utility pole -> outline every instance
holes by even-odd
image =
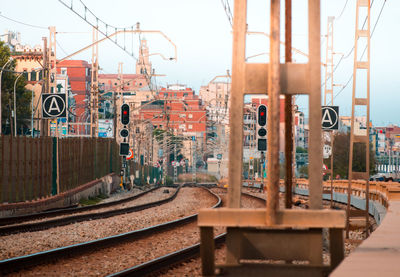
[[[98,98],[98,43],[96,43],[98,40],[98,30],[94,27],[92,32],[93,36],[92,56],[91,75],[91,80],[90,105],[91,109],[90,114],[91,114],[90,119],[90,137],[98,137],[98,107],[99,103]]]
[[[370,36],[370,0],[366,0],[362,1],[358,0],[356,6],[355,42],[354,53],[353,79],[352,100],[352,106],[351,127],[350,140],[349,163],[348,190],[346,228],[346,238],[349,238],[350,217],[365,217],[366,223],[365,227],[366,237],[369,237],[369,177],[370,173],[369,166],[369,139],[370,127],[369,123],[370,115]],[[365,191],[366,205],[366,210],[351,210],[350,207],[351,202],[352,182],[353,179],[364,179],[366,183]],[[360,144],[365,147],[365,172],[353,172],[353,150],[356,143]],[[362,106],[366,108],[366,131],[355,134],[355,106]],[[367,89],[365,97],[360,97],[356,94],[357,74],[358,70],[365,70],[367,75]],[[366,60],[359,60],[358,54],[359,50],[358,41],[359,39],[366,42],[367,56]],[[360,9],[363,14],[367,14],[367,24],[365,29],[359,29],[360,15]],[[362,157],[357,157],[355,158],[359,159]]]
[[[334,56],[333,47],[333,27],[334,17],[329,15],[328,20],[327,27],[326,60],[325,74],[324,97],[324,106],[328,105],[327,104],[327,99],[329,94],[331,98],[331,105],[333,105],[333,86],[334,88],[333,79],[333,54]],[[330,139],[331,146],[330,167],[331,182],[330,187],[330,196],[331,200],[330,203],[331,209],[333,206],[333,159],[334,135],[333,130],[329,131],[331,132],[326,131],[325,133]],[[324,138],[325,141],[325,135]]]
[[[293,131],[293,108],[292,97],[290,94],[286,94],[285,97],[285,154],[286,168],[285,191],[285,207],[288,209],[292,207],[292,194],[293,172]],[[292,43],[291,38],[292,34],[292,0],[286,0],[285,3],[285,63],[292,63]]]
[[[176,142],[175,140],[174,149],[174,163],[175,161],[174,166],[174,183],[178,182],[177,181],[177,169],[176,162],[177,164],[177,160],[176,156],[177,158],[176,146]]]

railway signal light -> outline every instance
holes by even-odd
[[[120,145],[120,156],[127,156],[129,153],[129,143],[121,142]]]
[[[260,105],[257,110],[257,150],[262,151],[266,151],[267,149],[267,141],[266,134],[267,136],[267,131],[265,127],[267,122],[267,107],[264,105]]]
[[[130,109],[128,104],[123,104],[121,107],[121,123],[124,125],[128,125],[130,120]]]
[[[129,133],[128,129],[124,128],[120,130],[120,136],[123,138],[125,138],[129,136]]]

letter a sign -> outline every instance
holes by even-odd
[[[59,118],[66,117],[66,95],[64,94],[50,93],[52,94],[43,94],[42,97],[42,112],[43,118]]]
[[[339,107],[337,106],[322,106],[322,129],[325,130],[338,130],[339,111]]]

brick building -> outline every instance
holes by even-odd
[[[75,105],[76,122],[84,122],[89,116],[88,100],[84,101],[85,99],[89,99],[90,95],[91,69],[91,65],[87,62],[83,60],[65,60],[57,64],[57,73],[68,76],[71,89],[71,92],[74,96],[76,107]]]

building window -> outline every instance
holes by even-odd
[[[193,118],[193,116],[194,115],[190,114],[189,113],[188,118]]]
[[[42,80],[43,77],[41,76],[43,75],[42,71],[43,70],[39,71],[39,80]]]
[[[30,76],[31,81],[36,81],[36,71],[32,71],[31,74],[31,78]]]
[[[189,124],[188,127],[189,131],[190,130],[193,128],[192,124]]]
[[[140,128],[138,127],[136,127],[136,133],[140,133]]]

